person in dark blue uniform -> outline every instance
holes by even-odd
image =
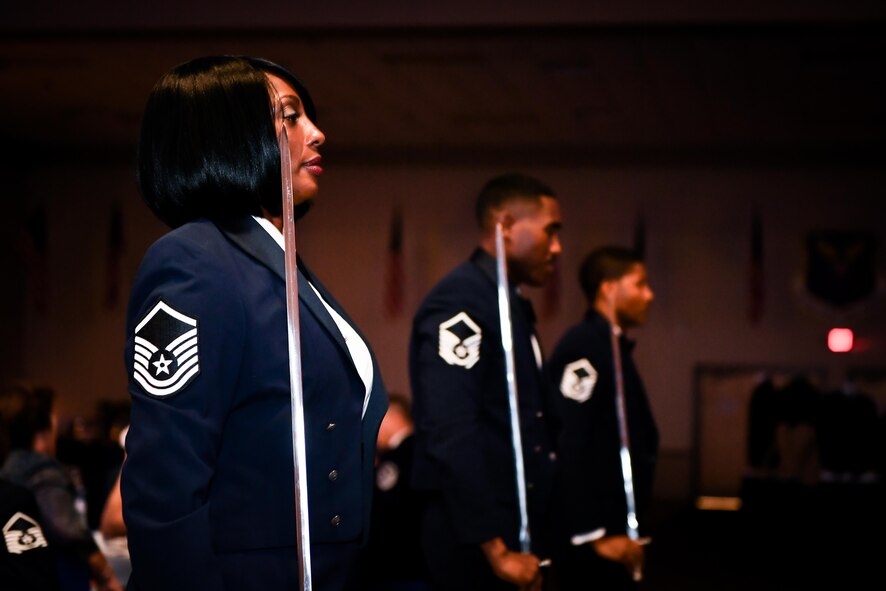
[[[534,315],[529,301],[520,294],[519,285],[542,286],[549,278],[560,249],[558,232],[561,226],[559,203],[551,189],[536,179],[512,173],[488,181],[478,196],[476,213],[481,230],[480,244],[467,261],[444,277],[425,298],[414,319],[410,345],[410,375],[415,423],[414,487],[428,494],[422,524],[422,542],[434,589],[459,591],[540,588],[539,557],[543,551],[542,536],[554,463],[543,410],[542,354],[534,329]],[[518,539],[520,519],[505,364],[498,307],[495,262],[495,224],[502,223],[510,287],[512,334],[530,528],[533,542],[532,553],[521,553]]]
[[[33,492],[0,476],[0,526],[2,537],[0,544],[0,578],[6,591],[59,591],[58,577],[55,557],[49,545],[40,521],[41,517]]]
[[[635,588],[634,576],[641,573],[644,555],[642,543],[628,538],[626,493],[620,458],[621,443],[616,406],[616,386],[612,342],[613,331],[617,334],[620,349],[633,481],[641,534],[651,494],[659,436],[642,381],[632,358],[633,342],[628,340],[625,331],[644,322],[648,306],[653,298],[644,264],[632,251],[617,247],[602,247],[589,254],[581,265],[579,279],[589,305],[585,318],[566,332],[556,346],[549,362],[551,408],[557,408],[558,433],[557,438],[558,466],[554,497],[555,552],[552,564],[558,591],[597,589],[615,590]]]
[[[84,492],[77,473],[56,458],[58,427],[55,406],[55,395],[52,388],[17,384],[0,391],[0,455],[3,459],[0,477],[29,490],[37,504],[38,514],[30,509],[25,519],[10,519],[1,524],[4,529],[3,536],[10,552],[36,551],[40,547],[48,547],[54,564],[48,572],[33,581],[36,589],[44,577],[57,576],[59,591],[122,591],[123,587],[97,545],[87,524]],[[14,588],[11,581],[7,587],[6,579],[0,577],[0,585],[5,590]]]
[[[292,186],[297,218],[305,213],[317,192],[324,135],[316,126],[314,107],[306,88],[288,70],[257,58],[223,56],[194,59],[167,72],[154,87],[145,109],[138,158],[138,186],[150,210],[174,229],[148,248],[135,279],[127,314],[125,358],[133,407],[120,488],[132,565],[130,591],[299,589],[282,219],[280,155],[277,140],[282,125],[287,127],[292,163]],[[356,326],[307,266],[299,260],[298,280],[313,588],[325,591],[357,588],[353,575],[360,544],[366,539],[369,520],[376,435],[388,401],[375,358]]]

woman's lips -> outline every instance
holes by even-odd
[[[317,175],[321,175],[323,171],[321,164],[322,159],[321,157],[317,157],[306,162],[302,164],[302,167],[308,170],[312,174]]]

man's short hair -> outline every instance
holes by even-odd
[[[603,246],[592,251],[586,256],[579,269],[578,278],[582,289],[588,301],[593,303],[596,298],[601,284],[606,281],[616,280],[627,274],[636,263],[643,263],[642,259],[635,250],[616,246]]]
[[[481,190],[477,197],[475,214],[480,229],[486,228],[491,214],[494,210],[501,208],[505,203],[516,200],[532,201],[540,204],[542,196],[556,197],[554,191],[542,181],[527,175],[516,173],[509,173],[494,178],[488,181]]]

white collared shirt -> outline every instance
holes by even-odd
[[[365,393],[362,412],[365,416],[374,379],[372,360],[367,345],[351,325],[327,303],[314,286],[309,282],[314,292],[325,307],[340,331],[344,339],[359,375],[365,386]],[[285,252],[284,236],[271,221],[264,218],[252,216],[260,224]]]

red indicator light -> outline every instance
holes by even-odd
[[[832,328],[828,334],[828,347],[831,352],[839,353],[843,353],[851,351],[853,347],[854,335],[852,330],[847,328]]]

